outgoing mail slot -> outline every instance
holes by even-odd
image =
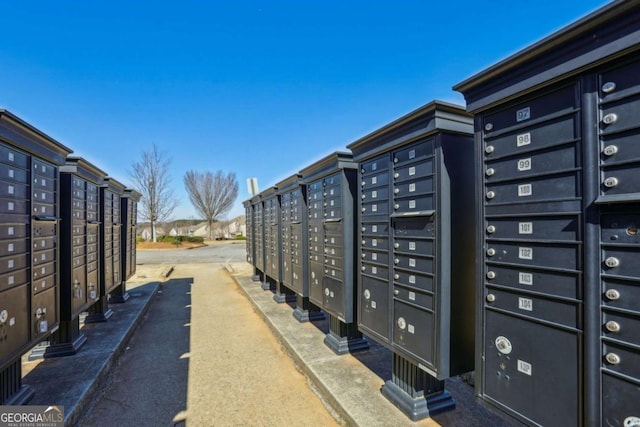
[[[394,183],[402,182],[408,180],[414,180],[423,179],[432,174],[433,174],[433,159],[428,159],[422,162],[415,163],[400,167],[394,168]]]
[[[575,106],[576,91],[573,85],[562,88],[558,88],[546,94],[522,102],[493,114],[486,115],[483,119],[483,127],[488,137],[495,132],[532,121],[540,119],[561,112],[572,112]],[[558,134],[553,134],[552,140],[558,140]]]
[[[395,253],[394,256],[394,260],[395,268],[407,269],[413,271],[425,273],[434,273],[434,262],[433,258],[429,257],[424,257],[415,255],[407,255]]]
[[[406,288],[402,286],[397,286],[397,284],[394,288],[394,298],[400,301],[406,302],[406,303],[418,305],[420,307],[433,310],[433,294],[421,291],[414,288]]]
[[[422,160],[429,156],[433,156],[434,152],[434,141],[431,139],[419,143],[411,145],[406,148],[399,150],[395,151],[392,155],[393,161],[395,163],[401,164],[405,162],[414,162]]]
[[[640,164],[636,164],[634,165],[628,165],[624,166],[607,168],[604,172],[602,179],[601,192],[606,195],[613,195],[633,193],[640,193],[640,180],[637,178],[640,170]]]
[[[423,274],[411,271],[406,271],[395,269],[393,272],[394,283],[398,285],[404,285],[408,287],[415,288],[427,291],[433,292],[433,275]]]
[[[24,285],[0,292],[0,312],[6,311],[6,320],[0,323],[0,353],[3,359],[9,355],[20,356],[20,354],[13,354],[28,343],[29,339],[29,323],[28,304],[29,286]]]
[[[493,262],[500,262],[536,266],[552,267],[564,269],[577,270],[579,265],[578,261],[580,254],[577,245],[556,244],[552,245],[543,243],[525,242],[489,242],[487,251],[492,250],[493,255],[488,257],[487,260]]]
[[[492,284],[554,296],[575,299],[579,299],[582,293],[582,288],[580,277],[577,273],[564,273],[533,268],[523,267],[511,267],[495,265],[491,265],[490,270],[493,274],[495,278],[486,280]]]
[[[394,236],[399,237],[414,237],[418,238],[423,237],[434,237],[434,229],[435,225],[433,220],[425,220],[425,217],[416,217],[414,218],[395,218]]]
[[[375,332],[388,339],[388,333],[389,291],[388,283],[386,281],[377,279],[367,276],[361,276],[360,301],[360,318],[362,323]]]
[[[638,260],[639,251],[637,249],[625,248],[604,248],[603,255],[602,267],[604,274],[615,276],[624,276],[636,279],[640,276],[640,264]]]
[[[396,238],[394,241],[394,248],[395,252],[407,253],[410,257],[411,254],[430,255],[434,255],[434,240],[425,239],[407,238],[409,239],[401,238]]]
[[[393,342],[402,349],[412,355],[424,360],[429,367],[433,366],[434,360],[433,334],[434,328],[434,316],[433,312],[419,308],[419,307],[396,300],[394,300]]]
[[[28,283],[31,277],[28,274],[28,269],[22,269],[0,275],[0,291],[10,288]]]
[[[521,178],[534,175],[546,174],[574,169],[577,167],[578,157],[576,152],[577,148],[574,142],[569,145],[564,145],[536,152],[529,152],[506,158],[502,158],[498,161],[486,162],[485,171],[485,177],[488,182],[499,180],[517,178]]]
[[[610,278],[606,278],[603,282],[603,288],[602,301],[605,306],[618,308],[635,312],[640,314],[640,286],[634,282],[620,281]]]
[[[536,201],[549,201],[563,199],[572,199],[578,197],[579,185],[578,175],[574,173],[568,173],[520,180],[491,185],[492,184],[486,184],[485,200],[487,204],[504,203],[526,203]]]
[[[558,366],[557,359],[558,355],[563,355],[564,360],[576,360],[579,353],[579,342],[577,334],[557,328],[553,328],[515,317],[492,311],[486,311],[486,319],[484,379],[486,395],[525,416],[539,425],[558,425],[559,420],[563,425],[578,425],[579,387],[580,372],[575,362]]]
[[[633,316],[621,313],[617,313],[608,311],[604,311],[602,321],[604,326],[603,331],[605,336],[620,341],[624,341],[640,347],[640,320],[637,316]]]
[[[499,239],[552,240],[579,241],[580,237],[578,226],[579,217],[574,215],[560,215],[558,216],[528,216],[512,218],[489,218],[486,223],[485,230],[486,237],[489,239]]]
[[[636,398],[638,394],[638,384],[627,380],[603,373],[602,378],[602,404],[603,402],[602,412],[603,426],[624,426],[624,420],[633,420],[638,418],[638,402]]]
[[[494,296],[493,302],[486,301],[487,306],[497,308],[520,315],[534,318],[573,328],[577,328],[581,327],[579,318],[580,310],[577,302],[543,298],[539,296],[521,293],[516,293],[504,291],[492,288],[488,291]]]
[[[612,371],[638,379],[640,379],[640,354],[638,351],[622,345],[607,342],[603,342],[603,352],[602,367],[608,370]]]

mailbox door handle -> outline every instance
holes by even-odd
[[[417,217],[431,217],[435,215],[435,210],[421,210],[423,211],[408,212],[404,212],[394,213],[389,216],[392,218],[396,218]]]
[[[35,215],[34,214],[33,219],[39,221],[56,222],[60,220],[58,217],[49,215]]]

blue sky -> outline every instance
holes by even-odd
[[[241,202],[248,198],[246,178],[256,177],[261,191],[308,165],[435,98],[464,105],[463,97],[450,89],[455,84],[608,3],[602,0],[470,1],[389,0],[255,1],[98,1],[84,0],[32,1],[3,1],[0,52],[0,108],[5,108],[62,143],[125,184],[130,185],[129,171],[142,152],[155,144],[172,159],[173,186],[181,206],[174,211],[174,218],[198,218],[184,191],[183,176],[187,170],[236,172],[240,186],[239,198],[228,218],[244,213]]]

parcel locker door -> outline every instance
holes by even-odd
[[[27,345],[29,341],[29,307],[28,303],[29,285],[23,285],[0,292],[0,365],[8,361],[17,355],[17,351]]]
[[[579,369],[582,363],[575,359],[581,344],[579,335],[575,332],[550,327],[493,311],[487,311],[485,325],[485,367],[484,374],[485,396],[510,408],[538,425],[551,426],[579,426],[579,396],[581,392]]]

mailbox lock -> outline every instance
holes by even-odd
[[[329,288],[325,288],[324,293],[327,297],[328,296],[330,295],[330,291]]]
[[[7,321],[8,317],[8,312],[6,309],[2,309],[4,310],[0,311],[0,324],[4,324]]]
[[[404,318],[403,317],[399,317],[397,321],[397,324],[400,329],[404,330],[406,327],[406,322]]]
[[[498,350],[500,353],[505,354],[510,354],[512,350],[512,345],[509,339],[503,336],[498,336],[495,340],[495,345]]]
[[[366,182],[365,184],[365,181],[361,181],[361,186],[365,186]]]
[[[394,273],[394,279],[398,280],[400,277],[400,275],[396,273],[395,275]]]
[[[396,157],[394,157],[393,161],[394,163],[398,163],[399,159]]]
[[[491,234],[495,232],[496,230],[495,226],[491,225],[489,225],[486,229],[487,233]]]
[[[607,257],[605,261],[605,265],[610,268],[614,268],[619,266],[620,264],[620,260],[615,257]]]
[[[399,178],[400,174],[396,172],[395,174],[394,172],[394,178]]]
[[[362,212],[366,212],[366,208],[364,207],[362,207],[361,210]]]
[[[362,175],[363,174],[367,171],[363,168],[361,170]]]
[[[495,170],[492,168],[488,168],[486,171],[486,175],[489,176],[491,176],[495,174]]]
[[[487,251],[487,255],[490,256],[494,256],[496,252],[495,253],[495,249],[491,248],[490,247]]]
[[[489,191],[486,193],[486,197],[489,199],[493,199],[495,196],[496,195],[494,191]]]
[[[614,321],[609,321],[605,324],[605,328],[610,332],[619,332],[621,328],[619,323]]]
[[[488,279],[494,279],[496,276],[495,272],[491,271],[488,271],[486,275]]]
[[[603,154],[607,156],[611,156],[618,153],[618,147],[615,145],[607,145],[609,146],[605,146],[603,150]]]
[[[619,184],[619,180],[615,177],[609,177],[604,180],[604,186],[608,188],[612,188],[617,186]]]
[[[361,230],[362,232],[366,232],[366,227],[362,227]]]
[[[493,128],[493,124],[491,123],[486,123],[485,126],[485,130],[487,131],[491,131]]]
[[[400,205],[396,203],[395,205],[394,203],[394,209],[396,209],[396,210],[400,208]]]
[[[490,154],[494,152],[494,146],[490,145],[488,145],[487,147],[486,145],[485,152],[488,154]]]
[[[400,262],[401,261],[397,258],[395,258],[394,261],[395,264],[399,264]]]
[[[361,256],[363,259],[366,258],[366,254],[364,253],[362,253]]]
[[[602,118],[603,123],[609,125],[615,123],[618,119],[618,118],[617,114],[613,113],[608,113]]]
[[[362,245],[366,245],[366,240],[362,239],[364,240],[361,241]]]
[[[613,92],[616,88],[616,86],[615,82],[606,82],[602,87],[602,91],[605,93],[609,93]]]
[[[605,293],[606,298],[612,301],[618,300],[620,297],[620,292],[615,289],[608,289]]]
[[[362,266],[361,269],[362,271],[366,271],[366,266]]]
[[[612,365],[616,365],[620,363],[621,361],[620,357],[617,354],[613,353],[609,353],[607,354],[606,354],[605,358],[608,363]]]
[[[400,191],[400,189],[398,188],[394,188],[394,194],[398,194]]]
[[[486,300],[489,302],[494,302],[495,300],[496,299],[494,294],[489,294],[486,296]]]
[[[398,289],[394,289],[394,295],[397,296],[401,293],[400,292]]]
[[[370,299],[371,295],[369,290],[367,289],[365,289],[363,293],[365,299],[368,300]]]
[[[363,193],[361,196],[362,199],[365,199],[366,198],[366,194]]]
[[[398,249],[400,246],[400,244],[396,242],[395,244],[394,242],[394,248]]]

